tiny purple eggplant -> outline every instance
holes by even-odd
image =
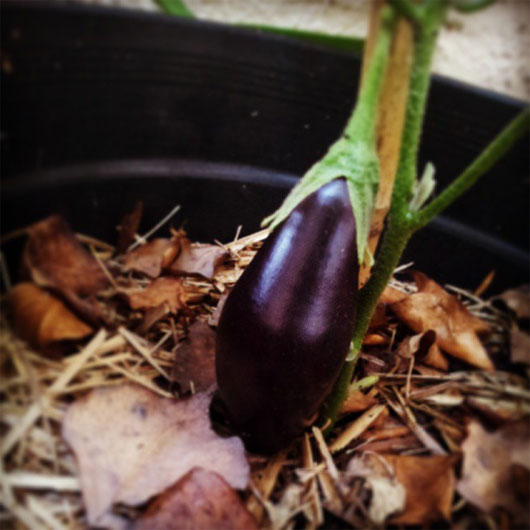
[[[356,227],[345,179],[336,179],[305,198],[266,240],[227,298],[219,323],[216,342],[216,365],[219,394],[226,407],[230,419],[251,450],[268,453],[274,452],[287,444],[313,422],[325,398],[330,392],[348,352],[352,334],[356,310],[359,268],[356,241]]]

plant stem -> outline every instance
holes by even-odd
[[[387,5],[381,12],[381,28],[375,46],[370,64],[362,83],[354,111],[345,128],[343,136],[356,142],[364,142],[375,146],[375,135],[377,120],[377,112],[379,97],[384,80],[384,75],[388,61],[389,51],[395,19],[394,11]]]
[[[480,10],[493,4],[496,0],[452,0],[452,7],[461,12],[466,13],[471,13]]]
[[[353,335],[353,357],[346,360],[331,393],[322,408],[321,421],[327,424],[327,432],[329,432],[348,394],[351,379],[365,335],[381,294],[388,283],[413,232],[409,219],[409,203],[416,178],[416,164],[427,97],[430,81],[430,69],[438,31],[444,19],[447,2],[440,0],[433,0],[422,4],[422,18],[415,27],[415,43],[410,85],[398,167],[387,228],[370,278],[359,294],[358,308]]]
[[[391,223],[385,235],[371,275],[367,283],[360,291],[358,303],[358,310],[353,337],[353,348],[354,358],[345,361],[332,392],[325,402],[321,415],[321,419],[332,424],[327,426],[326,433],[330,430],[339,413],[344,401],[348,396],[350,384],[353,373],[363,341],[379,299],[394,271],[411,234],[408,230],[403,230],[399,223]]]
[[[446,8],[446,2],[439,0],[424,4],[424,22],[419,26],[415,26],[415,45],[408,100],[402,139],[400,156],[393,196],[392,205],[393,215],[402,216],[406,213],[416,179],[416,166],[427,99],[430,82],[430,70],[438,31],[444,19]]]
[[[414,4],[409,0],[394,0],[393,5],[398,11],[401,14],[407,18],[411,21],[421,25],[423,12],[421,8],[418,4]]]
[[[530,111],[527,107],[515,117],[462,173],[434,199],[420,211],[413,215],[411,222],[413,230],[417,230],[427,224],[457,199],[466,191],[500,159],[509,151],[512,147],[530,128]]]

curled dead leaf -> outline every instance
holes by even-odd
[[[84,338],[92,333],[93,329],[80,320],[58,299],[31,283],[21,283],[12,288],[9,293],[9,299],[13,312],[15,332],[22,338],[26,340],[35,348],[42,349],[54,343],[65,340],[74,340]]]
[[[385,326],[387,323],[386,304],[381,302],[377,304],[377,305],[369,325],[369,330],[373,330]]]
[[[478,421],[472,421],[468,427],[468,435],[462,446],[464,457],[462,472],[462,478],[458,484],[458,492],[470,502],[486,511],[490,511],[496,507],[502,507],[508,510],[518,523],[528,525],[529,521],[528,504],[529,498],[520,497],[521,489],[518,485],[515,474],[521,476],[521,471],[526,470],[526,481],[530,470],[530,425],[527,418],[518,421],[508,423],[491,433],[485,430]]]
[[[530,319],[530,285],[522,285],[517,288],[511,289],[506,291],[499,296],[514,313],[518,319]]]
[[[157,238],[127,253],[124,257],[123,269],[125,272],[132,271],[142,273],[152,278],[158,278],[164,268],[168,268],[178,254],[180,248],[180,244],[178,238],[166,239],[168,238]]]
[[[111,514],[113,503],[122,503],[133,506],[139,505],[168,488],[196,466],[218,473],[234,488],[244,488],[248,482],[249,468],[242,441],[237,437],[221,438],[211,429],[209,415],[210,394],[197,394],[186,400],[177,401],[161,397],[137,385],[124,385],[114,387],[97,389],[70,406],[64,418],[62,428],[63,436],[75,453],[79,468],[83,496],[89,524],[93,526],[119,526],[120,520]]]
[[[137,201],[132,211],[125,215],[122,219],[118,228],[118,237],[116,251],[117,254],[121,254],[126,251],[129,246],[134,242],[135,236],[139,229],[140,224],[143,212],[143,201]]]
[[[389,285],[387,285],[384,290],[380,298],[380,303],[387,304],[392,304],[400,302],[406,299],[410,295]]]
[[[132,526],[132,530],[165,530],[169,529],[188,530],[206,529],[211,530],[252,530],[257,529],[256,522],[246,508],[238,495],[227,483],[223,478],[216,473],[199,468],[194,468],[153,502],[148,508],[146,512],[139,517]]]
[[[384,461],[379,456],[367,454],[355,457],[349,462],[346,474],[352,477],[361,477],[365,478],[368,486],[372,493],[369,508],[369,517],[376,524],[381,525],[392,514],[402,511],[405,505],[406,499],[406,492],[403,486],[397,479],[392,469],[384,463]]]
[[[515,323],[510,330],[510,358],[513,363],[521,363],[530,364],[530,334],[521,330]]]
[[[199,275],[208,279],[212,279],[218,266],[222,264],[229,256],[229,252],[222,248],[216,245],[202,244],[193,244],[184,238],[181,243],[181,252],[177,259],[172,263],[169,269],[171,273],[175,274],[192,275]]]
[[[32,279],[34,283],[42,287],[54,287],[62,292],[68,291],[78,296],[87,296],[97,293],[107,285],[107,279],[95,258],[81,245],[65,220],[58,215],[53,215],[28,227],[28,238],[22,255],[22,265],[25,273]]]
[[[484,370],[493,370],[494,366],[477,335],[491,331],[488,325],[470,313],[457,298],[448,293],[438,284],[421,273],[414,271],[413,276],[419,291],[410,295],[401,301],[391,304],[391,308],[399,319],[405,323],[417,333],[422,333],[429,330],[436,331],[436,343],[447,353]]]
[[[215,331],[207,324],[201,321],[196,321],[190,326],[188,338],[179,345],[175,353],[175,362],[172,374],[172,379],[179,385],[179,393],[186,394],[191,391],[196,392],[210,389],[216,382],[215,359]]]
[[[436,343],[436,333],[431,329],[419,334],[407,337],[401,342],[396,351],[398,355],[405,359],[409,359],[414,356],[417,362],[424,363],[437,369],[447,371],[449,365],[446,359]]]
[[[360,465],[358,457],[351,462],[348,467],[348,473],[356,472],[359,466],[364,465],[363,475],[373,481],[376,477],[379,483],[392,480],[393,488],[386,487],[376,501],[380,517],[392,515],[390,523],[398,525],[426,525],[443,519],[450,520],[455,484],[455,476],[453,467],[458,458],[457,455],[418,456],[398,455],[368,455],[364,454]],[[404,492],[401,507],[397,501],[401,499],[396,483],[400,485]]]
[[[170,277],[162,277],[153,281],[144,289],[131,290],[126,293],[130,307],[134,309],[148,310],[162,305],[166,305],[175,314],[178,310],[186,308],[186,300],[181,279]]]
[[[415,456],[401,455],[386,455],[385,460],[393,467],[398,481],[403,484],[407,493],[406,503],[403,512],[393,517],[391,523],[401,525],[425,525],[443,519],[450,520],[456,480],[453,467],[459,457],[455,455]]]

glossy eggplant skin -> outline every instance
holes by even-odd
[[[330,182],[303,200],[283,223],[266,240],[227,298],[219,323],[216,342],[216,365],[219,394],[227,409],[230,419],[244,439],[249,449],[267,453],[274,452],[287,444],[313,421],[323,400],[330,391],[349,349],[356,310],[358,283],[358,258],[356,250],[356,229],[346,183],[342,178]]]

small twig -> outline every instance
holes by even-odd
[[[321,431],[318,427],[313,426],[312,431],[322,456],[325,462],[326,462],[327,470],[334,481],[338,481],[339,477],[338,470],[334,462],[329,449],[325,441]]]
[[[114,246],[99,239],[85,234],[80,233],[76,233],[75,235],[77,239],[81,242],[90,246],[98,247],[103,250],[109,251],[110,252],[114,252],[115,248]]]
[[[139,236],[138,240],[130,245],[126,252],[132,251],[140,245],[146,243],[149,237],[150,237],[157,231],[173,217],[180,209],[180,205],[177,205],[160,221],[152,228],[146,233],[142,236]]]

